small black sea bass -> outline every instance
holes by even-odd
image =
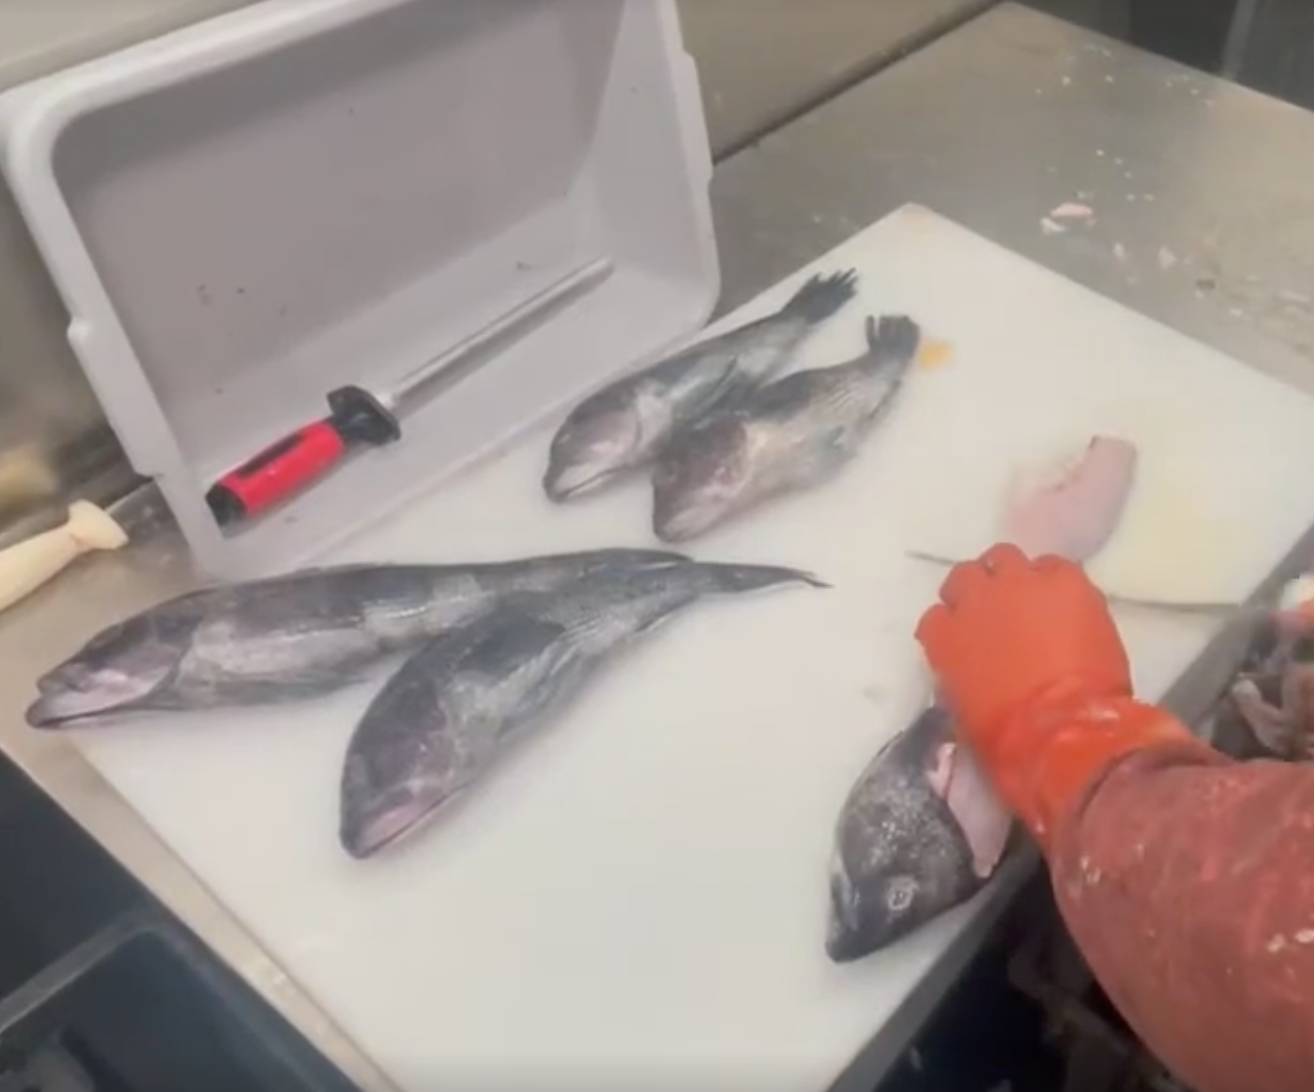
[[[706,595],[743,593],[787,583],[824,584],[808,573],[781,567],[687,562],[640,571],[603,575],[589,583],[504,605],[496,613],[439,639],[413,654],[387,683],[363,716],[348,746],[341,791],[340,840],[345,850],[355,858],[365,858],[419,827],[485,775],[510,746],[570,700],[609,658],[676,612]]]
[[[653,529],[666,542],[685,541],[780,494],[816,487],[834,475],[853,458],[889,408],[918,353],[920,328],[907,317],[898,316],[866,321],[867,351],[847,363],[793,373],[748,393],[677,434],[659,456],[653,470]]]
[[[1005,850],[1012,827],[1011,817],[993,792],[972,754],[954,740],[949,714],[934,704],[883,747],[852,788],[839,819],[830,871],[830,913],[825,950],[837,964],[857,960],[888,945],[970,898],[993,874]]]
[[[229,705],[270,704],[328,693],[359,680],[376,662],[490,611],[505,595],[548,590],[607,573],[688,560],[681,555],[659,550],[607,549],[498,562],[444,565],[350,565],[307,570],[268,579],[220,586],[175,598],[101,631],[71,658],[37,681],[41,696],[26,713],[32,727],[51,727],[95,716],[131,710],[184,710]]]
[[[593,490],[625,471],[647,464],[659,451],[671,433],[730,398],[768,379],[783,367],[818,325],[830,318],[855,296],[857,275],[853,270],[808,280],[778,312],[689,347],[671,357],[623,377],[592,394],[573,409],[552,439],[543,487],[548,497],[557,503]]]

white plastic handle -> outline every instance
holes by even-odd
[[[76,501],[69,507],[67,522],[62,526],[32,537],[0,552],[0,610],[4,610],[37,589],[60,572],[81,554],[91,551],[117,549],[128,542],[127,534],[108,513],[87,501]]]

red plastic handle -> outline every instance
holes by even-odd
[[[325,419],[304,427],[267,448],[242,465],[224,475],[207,493],[206,500],[220,524],[228,524],[250,517],[282,500],[325,473],[341,460],[347,449],[347,442],[332,421]]]

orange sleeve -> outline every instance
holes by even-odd
[[[1064,919],[1101,986],[1145,1043],[1177,1076],[1201,1092],[1306,1092],[1314,1087],[1314,767],[1267,762],[1237,763],[1196,741],[1157,744],[1118,760],[1073,802],[1056,825],[1049,852],[1053,888]]]

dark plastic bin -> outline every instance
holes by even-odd
[[[357,1087],[321,1056],[296,1030],[162,911],[148,909],[126,913],[49,965],[0,1000],[0,1074],[31,1068],[32,1060],[56,1044],[93,1078],[94,1088],[127,1092],[233,1092],[324,1090],[328,1092],[353,1092]]]

